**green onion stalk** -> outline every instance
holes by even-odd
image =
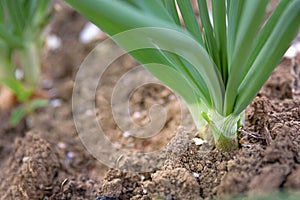
[[[208,9],[206,0],[197,0],[199,16],[195,16],[191,1],[185,0],[130,0],[126,1],[118,0],[65,0],[71,5],[112,37],[120,46],[126,50],[138,61],[142,64],[155,76],[183,97],[187,104],[193,117],[198,129],[205,138],[213,138],[216,148],[229,151],[238,148],[237,132],[244,120],[244,111],[276,67],[299,30],[300,22],[300,0],[281,0],[271,15],[267,18],[266,11],[270,0],[212,0],[212,10]],[[142,47],[137,49],[132,46]]]

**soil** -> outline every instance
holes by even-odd
[[[102,80],[102,85],[97,90],[96,97],[97,117],[107,137],[120,149],[132,152],[150,152],[161,149],[172,144],[172,148],[166,148],[167,156],[162,166],[151,172],[139,173],[126,172],[115,169],[110,169],[93,157],[84,147],[74,125],[72,113],[72,91],[76,73],[87,54],[94,48],[97,43],[105,38],[85,44],[79,42],[78,37],[87,20],[61,1],[55,1],[55,10],[46,34],[54,34],[62,40],[62,46],[55,50],[45,48],[43,54],[43,72],[40,87],[49,94],[50,105],[39,109],[33,114],[24,118],[18,126],[12,127],[9,123],[10,111],[0,112],[0,199],[107,199],[223,199],[227,197],[263,195],[281,191],[294,192],[300,190],[300,64],[300,54],[294,59],[283,59],[263,88],[246,110],[246,123],[239,131],[240,148],[232,152],[219,151],[206,144],[196,145],[192,139],[197,134],[188,110],[180,104],[179,98],[166,87],[159,84],[147,84],[136,89],[130,96],[129,108],[132,121],[142,127],[152,122],[148,112],[151,106],[158,103],[167,110],[166,123],[159,133],[148,139],[135,138],[117,126],[113,118],[110,101],[116,83],[124,73],[132,70],[136,63],[132,58],[126,55],[121,57],[112,64]]]

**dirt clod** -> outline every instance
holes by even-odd
[[[52,188],[60,166],[56,152],[52,149],[49,143],[39,137],[39,132],[28,132],[24,138],[20,138],[16,140],[14,145],[15,147],[14,151],[12,155],[5,166],[8,167],[8,171],[6,171],[5,181],[1,181],[1,185],[0,188],[4,191],[3,198],[6,199],[20,199],[24,198],[33,199],[42,199],[46,193],[51,192],[53,188]]]

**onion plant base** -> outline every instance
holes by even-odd
[[[219,135],[221,136],[216,140],[215,139],[215,144],[216,148],[221,150],[228,151],[232,151],[238,149],[238,141],[236,137],[235,136],[233,137],[227,137],[223,135]]]
[[[202,128],[198,128],[198,132],[199,131],[201,136],[211,144],[214,144],[216,148],[221,150],[230,151],[237,149],[238,147],[237,133],[238,129],[244,122],[244,112],[237,116],[233,115],[230,115],[225,117],[213,111],[206,112],[208,113],[202,112],[201,115],[203,119],[203,120],[206,125]]]
[[[204,128],[202,128],[198,129],[198,136],[205,140],[211,145],[216,147],[217,149],[227,151],[233,151],[237,149],[239,145],[238,142],[236,135],[232,136],[233,137],[228,137],[222,134],[218,133],[215,132],[217,131],[213,129],[215,128],[211,128],[211,126],[207,124]],[[214,136],[216,137],[213,137]]]

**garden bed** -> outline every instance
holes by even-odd
[[[281,190],[292,191],[300,189],[300,79],[300,55],[292,59],[285,58],[276,69],[268,81],[246,111],[246,124],[240,130],[239,138],[240,148],[233,152],[223,152],[210,148],[207,144],[197,145],[188,137],[196,134],[191,117],[184,107],[184,115],[185,127],[180,127],[180,105],[175,95],[166,88],[155,84],[146,85],[138,89],[131,99],[131,113],[137,124],[143,125],[149,122],[146,111],[152,105],[158,102],[164,106],[168,112],[166,125],[158,135],[147,140],[137,139],[126,135],[119,129],[113,120],[109,102],[114,85],[120,76],[133,67],[135,63],[129,56],[124,56],[116,61],[105,77],[102,88],[98,88],[96,100],[99,121],[108,137],[120,148],[130,151],[143,151],[148,152],[162,148],[173,138],[173,142],[189,141],[187,146],[179,146],[170,153],[163,167],[151,173],[136,174],[124,172],[108,168],[92,157],[83,146],[78,136],[73,122],[71,102],[73,82],[78,68],[85,57],[96,43],[83,44],[78,41],[79,34],[87,22],[76,12],[64,4],[58,3],[56,7],[56,12],[49,27],[49,34],[54,34],[61,39],[62,45],[56,50],[45,49],[42,81],[40,87],[47,91],[52,99],[48,107],[39,109],[37,113],[24,119],[16,128],[9,125],[9,112],[0,112],[0,189],[1,199],[94,199],[98,197],[113,197],[121,199],[151,199],[155,198],[172,199],[208,199],[242,194],[249,195],[266,194]]]

